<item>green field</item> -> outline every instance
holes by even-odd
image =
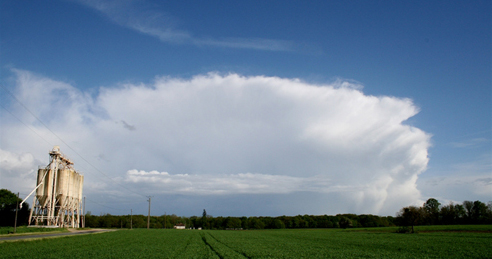
[[[96,234],[29,241],[6,242],[0,243],[0,258],[58,258],[62,257],[79,258],[237,258],[492,258],[492,226],[445,226],[441,227],[417,227],[418,234],[394,234],[395,228],[353,229],[297,229],[234,231],[220,230],[171,230],[143,229],[125,230]]]
[[[34,233],[45,232],[66,232],[69,230],[62,228],[41,228],[33,227],[21,226],[16,228],[16,234]],[[12,234],[14,231],[14,227],[0,227],[0,235]]]

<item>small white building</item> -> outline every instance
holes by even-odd
[[[174,228],[175,229],[185,229],[185,225],[181,223],[179,223],[175,225]]]

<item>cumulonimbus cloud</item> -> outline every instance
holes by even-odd
[[[111,179],[99,192],[112,191],[119,188],[115,183],[124,185],[141,194],[166,193],[178,193],[184,195],[211,195],[248,194],[265,195],[304,192],[314,197],[335,195],[344,198],[338,203],[329,205],[343,211],[350,206],[353,212],[392,214],[403,206],[414,203],[421,198],[415,182],[420,174],[427,169],[430,135],[415,127],[405,124],[406,120],[419,112],[410,99],[382,96],[367,96],[358,87],[345,82],[321,85],[313,85],[297,79],[212,73],[188,78],[158,77],[152,84],[123,84],[111,87],[101,87],[96,95],[91,95],[70,85],[20,70],[15,70],[16,80],[13,91],[20,101],[66,142]],[[3,112],[2,147],[10,152],[31,152],[38,160],[45,161],[49,147],[15,118]],[[8,108],[49,142],[60,144],[56,138],[20,106],[14,103]],[[105,179],[97,178],[93,168],[79,159],[77,166],[86,172],[86,186],[93,188]],[[322,210],[327,208],[328,204],[314,204],[314,200],[302,202]],[[76,155],[65,149],[65,153],[77,162]]]

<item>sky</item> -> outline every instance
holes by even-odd
[[[0,186],[26,197],[36,185],[37,168],[48,165],[50,150],[57,144],[83,176],[87,210],[96,215],[146,214],[151,196],[151,215],[175,214],[182,216],[201,215],[204,208],[212,216],[332,215],[342,213],[370,214],[394,216],[403,206],[420,205],[429,198],[437,198],[443,205],[468,200],[492,201],[492,1],[217,1],[83,0],[23,1],[5,0],[0,2]]]

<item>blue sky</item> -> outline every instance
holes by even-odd
[[[398,208],[434,197],[445,203],[467,200],[492,201],[492,22],[490,1],[350,1],[260,1],[256,2],[198,1],[2,1],[0,8],[0,90],[2,128],[1,137],[2,165],[1,189],[12,186],[27,195],[34,186],[35,173],[25,174],[30,162],[35,166],[46,164],[51,145],[57,145],[80,166],[86,177],[85,195],[94,202],[89,209],[97,213],[126,214],[127,206],[118,192],[130,189],[136,197],[128,198],[145,213],[145,195],[153,195],[168,202],[156,203],[155,214],[199,215],[204,206],[211,215],[257,215],[363,213],[394,215]],[[187,182],[192,190],[160,191],[159,186],[184,181],[179,174],[195,179]],[[385,127],[402,129],[357,145],[357,136],[366,136]],[[413,139],[399,158],[382,152],[393,147],[402,139]],[[364,178],[364,170],[352,168],[351,162],[371,172],[367,179],[375,188],[337,178]],[[4,90],[9,91],[66,143],[62,143]],[[370,161],[377,158],[396,163],[394,168],[379,168]],[[247,188],[239,193],[215,184],[213,180]],[[331,129],[346,118],[352,134]],[[304,138],[308,133],[328,142],[317,146]],[[412,176],[403,180],[400,186],[392,186],[399,173]],[[409,161],[427,152],[416,170]],[[332,144],[326,132],[345,142],[339,146]],[[120,135],[112,127],[110,121],[128,130]],[[209,150],[210,156],[190,155],[197,150]],[[182,137],[162,137],[162,131],[172,134],[183,133]],[[314,95],[329,96],[335,88],[334,96],[319,101]],[[280,182],[278,190],[265,182]],[[142,152],[137,152],[130,144],[141,145]],[[157,146],[147,136],[161,140]],[[398,160],[403,171],[395,173]],[[148,127],[162,130],[140,132]],[[98,140],[96,146],[88,146],[94,138]],[[98,178],[101,170],[109,176]],[[64,112],[58,107],[72,107]],[[329,160],[339,155],[339,162]],[[200,188],[204,181],[210,188]]]

